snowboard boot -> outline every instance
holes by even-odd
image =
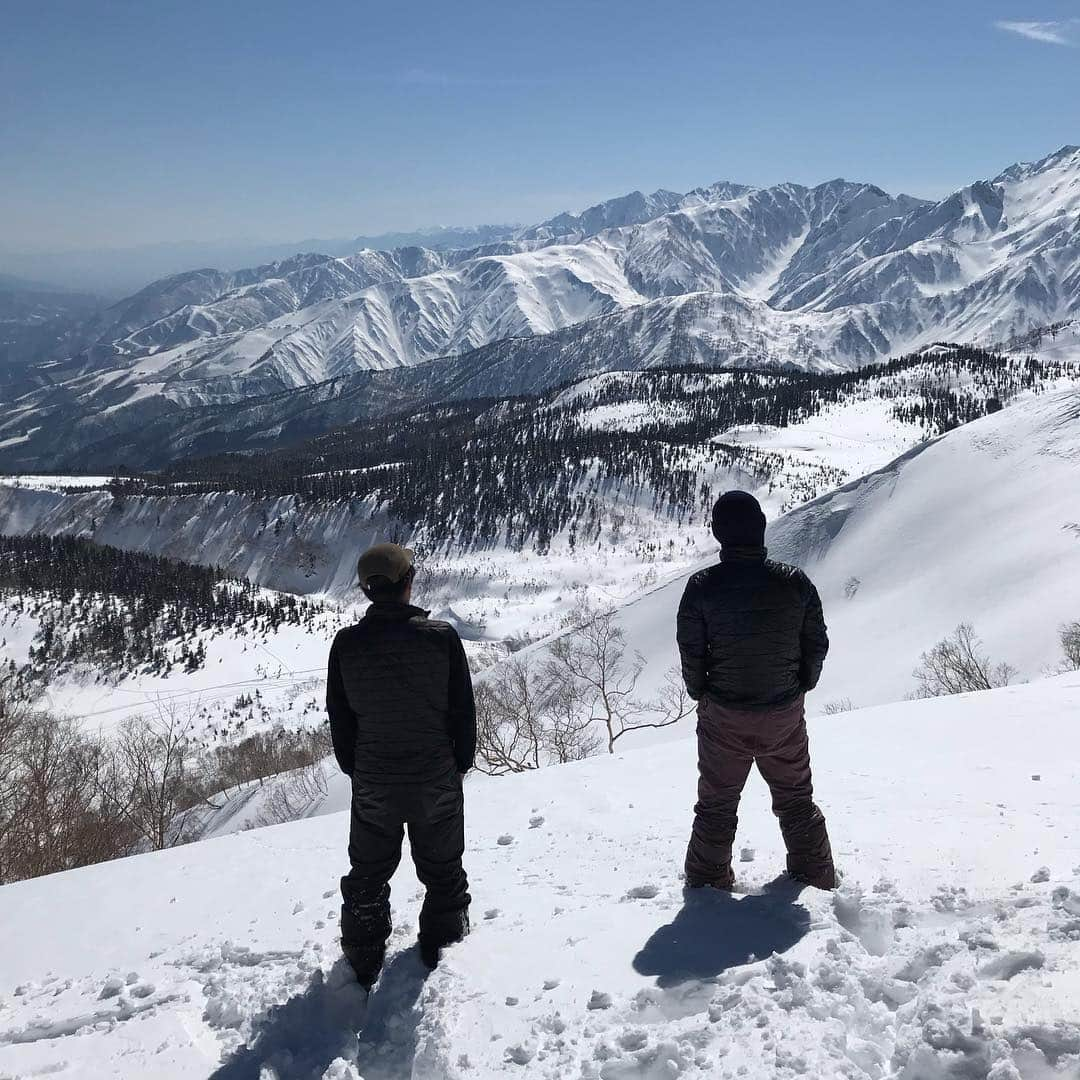
[[[382,968],[385,957],[385,948],[380,946],[358,945],[342,942],[342,951],[355,973],[358,981],[365,990],[370,992],[378,978]]]
[[[832,864],[820,867],[798,866],[787,870],[787,877],[797,883],[824,891],[832,891],[838,887],[838,876]]]
[[[343,904],[341,911],[341,944],[343,953],[355,972],[358,980],[365,989],[370,990],[379,976],[386,955],[386,943],[391,931],[388,901],[381,897],[373,904],[361,904],[358,909],[348,903]]]
[[[439,941],[433,938],[422,935],[419,939],[419,945],[421,960],[430,972],[434,970],[439,966],[442,955],[442,950],[450,945],[458,943],[468,935],[470,928],[468,908],[453,917],[455,924],[452,930]]]
[[[689,889],[714,889],[718,891],[729,892],[734,891],[735,881],[733,872],[729,866],[726,871],[715,876],[706,877],[691,873],[686,873],[684,877],[684,888]]]

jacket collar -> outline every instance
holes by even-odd
[[[368,607],[364,617],[378,617],[406,619],[416,617],[425,617],[429,616],[429,611],[414,605],[393,601],[375,601]]]
[[[760,546],[729,545],[722,547],[720,558],[722,562],[760,562],[765,560],[767,556],[767,548]]]

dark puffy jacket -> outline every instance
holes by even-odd
[[[820,600],[816,588],[800,569],[766,559],[764,549],[724,550],[720,563],[694,574],[687,583],[678,612],[677,637],[681,655],[683,676],[690,696],[698,700],[704,695],[729,708],[768,709],[786,704],[817,685],[829,644]]]
[[[463,773],[472,767],[475,750],[476,718],[470,673],[461,640],[449,624],[428,619],[426,610],[400,603],[373,603],[358,624],[341,630],[331,646],[327,684],[327,705],[335,754],[343,772],[379,784],[426,782],[445,775],[453,769]]]

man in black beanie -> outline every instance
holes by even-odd
[[[731,861],[741,792],[754,762],[768,785],[786,845],[788,876],[801,883],[824,889],[835,888],[836,878],[825,820],[814,802],[803,695],[817,685],[829,644],[818,592],[800,569],[767,559],[764,544],[766,519],[756,499],[746,491],[728,491],[716,502],[711,529],[721,545],[721,562],[690,577],[678,611],[677,636],[688,695],[698,701],[699,785],[693,830],[686,857],[686,886],[731,889],[734,883]]]

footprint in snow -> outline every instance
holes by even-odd
[[[753,862],[756,854],[754,848],[748,846],[742,848],[740,854],[740,861],[744,863]]]
[[[545,822],[545,818],[541,815],[535,815],[529,819],[529,825],[530,829],[535,829],[541,827]]]
[[[1044,966],[1045,958],[1041,952],[1034,950],[1032,951],[1015,951],[1006,953],[994,959],[979,969],[978,973],[981,977],[1002,981],[1008,981],[1023,971],[1040,969]]]
[[[1060,886],[1053,891],[1052,896],[1052,904],[1055,909],[1066,911],[1067,913],[1080,916],[1080,896],[1073,893],[1065,886]]]
[[[656,897],[660,891],[658,887],[652,884],[642,884],[629,889],[626,895],[631,899],[651,899]]]
[[[1048,867],[1042,865],[1030,878],[1031,883],[1044,883],[1050,881],[1050,871]]]
[[[484,915],[484,919],[488,921],[496,919],[501,913],[500,909],[496,908],[485,910]]]
[[[503,834],[498,837],[497,842],[498,846],[508,846],[512,844],[514,840],[513,836],[509,834]]]
[[[609,1009],[612,1005],[612,999],[610,994],[600,991],[594,990],[589,999],[587,1005],[587,1009],[592,1011]]]

